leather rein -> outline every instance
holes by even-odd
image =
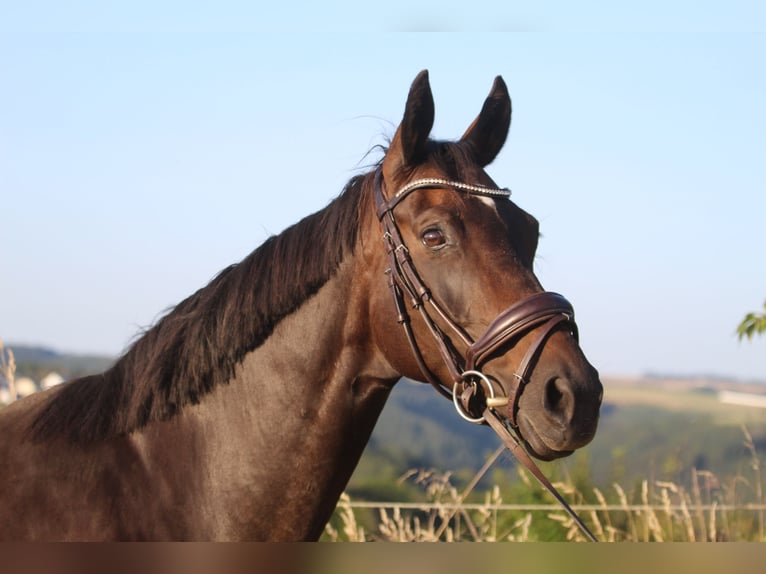
[[[389,262],[386,272],[397,315],[397,320],[403,327],[414,356],[425,379],[441,394],[452,401],[459,415],[468,422],[489,425],[513,454],[557,500],[591,542],[597,539],[544,475],[520,443],[521,434],[516,420],[519,400],[537,357],[548,338],[557,327],[567,327],[577,339],[573,306],[560,294],[549,292],[537,293],[519,301],[500,313],[478,339],[474,340],[432,297],[430,291],[418,274],[399,231],[394,214],[394,208],[414,191],[431,188],[445,188],[472,195],[503,199],[510,198],[511,192],[507,189],[498,189],[435,178],[413,180],[399,190],[389,200],[384,196],[382,171],[378,168],[374,181],[374,193],[378,218],[383,228],[383,237]],[[502,345],[513,344],[537,328],[537,335],[520,362],[509,389],[509,396],[500,396],[491,379],[481,371],[481,367]],[[408,312],[408,306],[417,311],[433,337],[451,380],[452,388],[445,386],[426,364],[415,337]],[[449,337],[434,319],[428,309],[442,321],[466,349],[462,357]],[[495,409],[508,406],[508,418],[502,417]]]

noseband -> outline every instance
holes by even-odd
[[[386,273],[397,313],[397,319],[403,328],[423,376],[441,394],[452,400],[459,415],[467,421],[491,426],[509,449],[556,499],[576,522],[590,540],[596,541],[595,537],[544,475],[520,444],[514,433],[521,437],[517,421],[519,400],[537,357],[548,338],[557,327],[567,327],[577,340],[578,333],[572,305],[561,295],[551,292],[536,293],[515,303],[500,313],[478,339],[474,340],[432,297],[430,291],[418,274],[399,231],[394,214],[394,208],[414,191],[430,188],[444,188],[471,195],[504,199],[510,198],[510,190],[493,188],[436,178],[419,179],[408,183],[387,200],[384,194],[382,172],[379,168],[375,175],[374,188],[377,215],[382,225],[389,263]],[[480,368],[502,348],[515,345],[521,338],[538,328],[537,333],[518,366],[508,389],[508,396],[498,396],[492,381]],[[446,387],[426,364],[415,338],[404,297],[409,300],[410,307],[418,311],[433,337],[451,379],[452,389]],[[429,313],[429,307],[453,333],[466,349],[463,356]],[[495,409],[507,406],[507,417],[500,416]]]
[[[516,419],[519,399],[527,382],[535,360],[549,336],[557,327],[566,325],[576,338],[577,331],[572,305],[561,295],[550,292],[537,293],[519,301],[500,313],[478,339],[474,340],[432,297],[430,291],[418,274],[399,231],[394,214],[395,207],[413,191],[429,188],[445,188],[472,195],[507,199],[511,193],[509,189],[496,189],[441,179],[430,178],[414,180],[402,188],[390,200],[384,197],[381,170],[376,173],[374,186],[377,214],[383,228],[389,263],[386,273],[397,311],[397,320],[403,326],[414,355],[425,378],[443,395],[453,401],[460,416],[468,421],[481,424],[486,422],[484,416],[475,411],[474,398],[479,394],[488,394],[486,405],[493,409],[508,405],[508,419],[514,428],[518,427]],[[481,371],[481,367],[502,347],[514,344],[537,327],[541,328],[519,364],[506,397],[498,396],[491,379]],[[409,299],[410,307],[419,312],[435,341],[443,361],[449,372],[452,388],[446,387],[433,373],[424,361],[411,326],[405,298]],[[429,313],[429,307],[466,348],[463,357],[444,331]]]

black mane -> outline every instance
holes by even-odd
[[[77,442],[91,442],[138,429],[151,421],[165,420],[175,415],[186,405],[198,403],[205,394],[233,377],[235,369],[247,353],[258,347],[270,336],[277,324],[318,291],[333,275],[341,262],[354,251],[359,225],[359,209],[365,185],[365,176],[356,176],[349,181],[341,194],[326,207],[269,239],[239,263],[226,268],[207,285],[183,301],[143,334],[107,372],[72,381],[62,388],[33,423],[33,436],[38,439],[65,436]]]
[[[225,269],[206,286],[183,301],[143,334],[111,368],[103,373],[75,380],[64,386],[44,408],[32,425],[33,437],[39,440],[61,436],[77,442],[92,442],[139,429],[151,421],[166,420],[178,413],[186,404],[196,404],[215,387],[230,381],[244,356],[264,343],[281,320],[295,311],[331,278],[342,261],[354,251],[359,227],[359,214],[364,198],[370,196],[371,174],[353,177],[339,196],[325,208],[270,238],[242,261]],[[441,169],[447,177],[461,179],[469,166],[476,165],[471,152],[459,143],[428,141],[428,160]]]

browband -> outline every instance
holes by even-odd
[[[509,198],[511,195],[511,190],[507,188],[490,188],[477,184],[469,184],[461,182],[444,179],[434,178],[424,178],[411,181],[394,194],[390,199],[386,200],[382,195],[378,199],[378,218],[381,219],[386,212],[395,208],[397,204],[414,191],[422,188],[441,187],[452,188],[459,191],[475,195],[498,198]],[[376,188],[380,189],[379,181],[382,177],[380,170],[376,175]]]

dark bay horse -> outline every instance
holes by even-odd
[[[435,110],[426,71],[412,83],[402,120],[382,160],[371,172],[352,178],[340,195],[326,207],[268,240],[241,262],[228,268],[157,322],[107,372],[79,379],[19,401],[0,411],[0,538],[7,540],[307,540],[319,537],[365,446],[392,387],[402,376],[429,382],[454,401],[463,418],[481,421],[481,413],[490,411],[513,427],[530,453],[547,460],[567,455],[591,441],[596,430],[603,387],[579,347],[571,306],[562,296],[544,292],[533,271],[539,223],[511,201],[483,170],[502,148],[510,126],[511,104],[505,83],[498,77],[478,117],[457,142],[429,140]]]

